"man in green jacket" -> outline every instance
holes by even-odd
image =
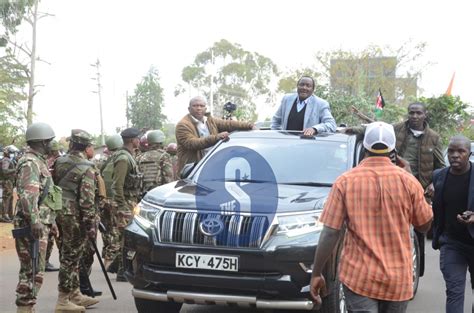
[[[128,224],[132,217],[133,208],[137,205],[139,195],[141,191],[142,177],[139,171],[134,155],[140,144],[140,131],[135,128],[128,128],[121,132],[123,143],[123,147],[114,154],[114,165],[112,189],[113,193],[113,204],[116,209],[117,215],[117,226],[119,234],[118,240],[122,243],[124,229]],[[123,262],[122,258],[123,246],[122,244],[120,251],[116,257],[118,261],[117,281],[126,281],[124,274]]]
[[[412,173],[422,185],[425,191],[425,195],[429,198],[433,196],[432,174],[434,170],[445,167],[445,164],[443,156],[441,139],[438,133],[431,129],[426,121],[427,113],[426,106],[424,103],[416,102],[408,105],[408,120],[393,125],[396,136],[396,148],[398,155],[405,159],[409,162]],[[349,127],[345,129],[345,133],[352,133],[361,134],[365,132],[365,127]]]

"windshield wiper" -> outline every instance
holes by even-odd
[[[312,182],[283,182],[279,184],[292,185],[308,186],[319,187],[332,187],[332,183],[328,183]]]

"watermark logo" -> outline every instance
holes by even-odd
[[[259,246],[276,212],[278,204],[278,188],[274,172],[266,160],[257,152],[248,148],[239,146],[226,148],[214,153],[201,169],[197,182],[196,195],[196,203],[200,218],[199,227],[201,233],[207,237],[213,237],[211,241],[218,245],[254,247]]]

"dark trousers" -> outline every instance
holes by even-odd
[[[343,286],[346,305],[349,313],[405,313],[407,309],[408,301],[389,301],[374,299],[359,295],[355,293],[345,286]]]
[[[450,238],[443,234],[440,238],[440,268],[446,284],[446,294],[447,298],[446,303],[446,313],[464,313],[464,299],[466,284],[466,277],[467,271],[469,268],[471,279],[471,288],[474,289],[473,274],[474,276],[474,247]]]

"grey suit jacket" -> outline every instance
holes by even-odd
[[[304,119],[304,124],[303,128],[307,128],[311,127],[316,129],[318,133],[327,132],[336,132],[336,123],[330,111],[329,103],[323,99],[313,95],[309,99],[306,109]],[[274,115],[272,120],[271,129],[280,130],[287,130],[288,119],[291,109],[298,95],[295,93],[293,94],[288,94],[283,97],[281,104],[277,111]]]

